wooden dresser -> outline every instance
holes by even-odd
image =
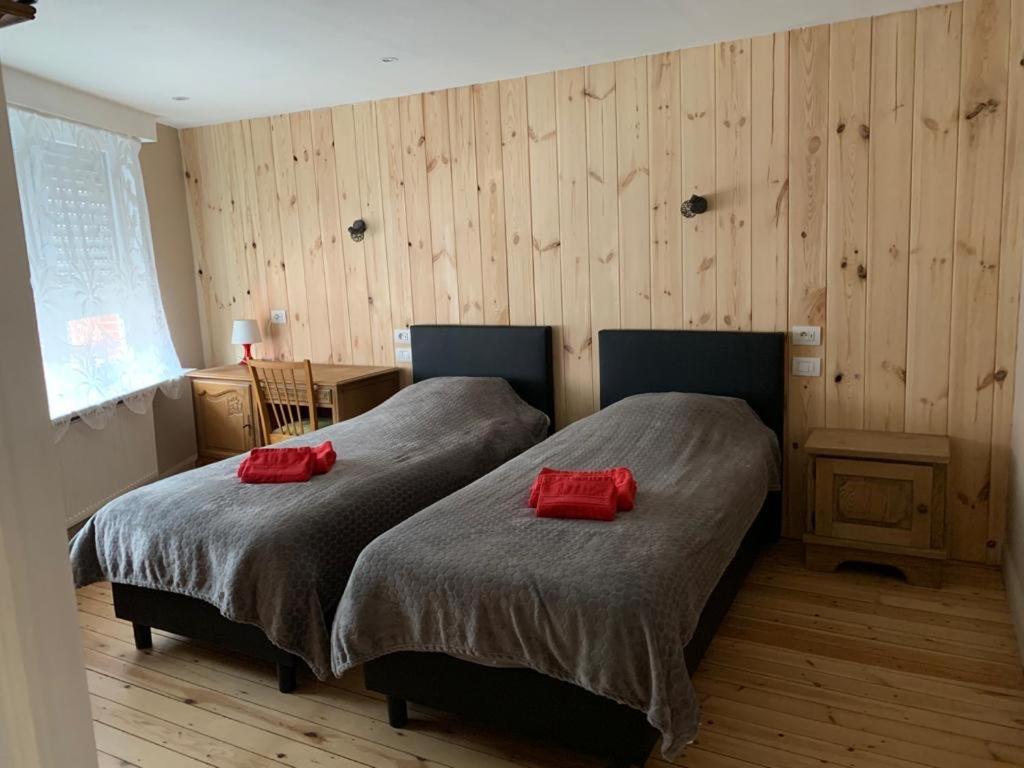
[[[191,382],[197,440],[198,464],[205,464],[245,452],[260,444],[260,429],[248,371],[245,366],[235,364],[213,368],[194,370],[187,374]],[[399,369],[394,367],[312,364],[317,411],[335,423],[364,413],[387,399],[399,390]]]
[[[943,436],[852,430],[820,429],[812,432],[804,446],[811,458],[808,494],[808,534],[804,535],[806,563],[810,569],[831,570],[844,562],[856,561],[883,564],[900,569],[910,583],[931,586],[941,585],[943,563],[947,556],[946,525],[947,466],[950,460],[950,440]]]

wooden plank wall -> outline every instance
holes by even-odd
[[[801,443],[811,428],[824,425],[951,434],[955,444],[952,496],[953,556],[998,563],[1003,539],[1024,207],[1020,167],[1024,161],[1024,3],[1007,0],[970,1],[462,88],[182,131],[207,363],[237,359],[229,341],[231,319],[288,309],[289,323],[267,327],[262,356],[365,363],[393,363],[392,330],[414,323],[550,324],[556,327],[558,420],[561,426],[591,413],[598,403],[597,331],[613,327],[782,330],[799,323],[823,326],[823,345],[800,353],[823,358],[823,377],[789,379],[787,534],[802,532],[805,506]],[[712,210],[694,219],[681,219],[678,203],[695,191],[709,196]],[[353,243],[345,228],[361,216],[370,226],[364,241]]]

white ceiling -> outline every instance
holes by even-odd
[[[20,69],[148,112],[175,126],[197,125],[392,96],[547,71],[932,4],[930,0],[333,0],[39,0],[37,20],[0,31],[0,61]],[[396,63],[381,63],[384,56],[399,57]],[[189,96],[189,101],[172,101],[173,96]]]

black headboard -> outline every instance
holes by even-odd
[[[781,448],[783,444],[785,370],[784,333],[711,331],[602,330],[599,334],[601,406],[605,407],[631,395],[654,392],[688,392],[745,399],[766,425],[776,433]]]
[[[552,330],[550,326],[413,325],[410,330],[413,355],[413,382],[441,376],[483,376],[505,378],[524,401],[545,413],[554,425],[554,382],[552,348]]]

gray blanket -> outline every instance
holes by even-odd
[[[329,624],[359,552],[379,534],[544,439],[549,419],[522,401],[502,378],[437,378],[407,387],[377,408],[361,416],[290,441],[284,445],[309,445],[331,440],[339,459],[331,471],[306,483],[246,486],[235,477],[241,456],[174,476],[125,494],[100,510],[70,543],[74,578],[79,587],[102,579],[193,596],[214,604],[227,619],[259,626],[274,644],[302,658],[322,680],[330,673]]]
[[[768,491],[779,487],[779,452],[775,436],[742,400],[676,393],[635,395],[575,424],[377,538],[359,557],[335,617],[332,658],[335,674],[387,653],[408,650],[438,652],[489,665],[527,667],[645,712],[650,723],[664,734],[664,754],[673,758],[697,733],[699,710],[683,654],[706,601],[757,514]],[[619,513],[614,522],[540,519],[527,506],[528,488],[540,467],[591,469],[620,465],[631,467],[639,487],[635,510]]]

